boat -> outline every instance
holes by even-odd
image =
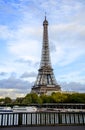
[[[14,112],[13,111],[11,107],[0,107],[0,113],[10,112]]]
[[[29,107],[23,106],[14,106],[12,110],[14,111],[12,112],[36,112],[37,110],[37,108],[33,106],[27,106]]]

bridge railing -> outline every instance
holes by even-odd
[[[81,125],[85,125],[85,112],[35,112],[33,113],[0,113],[0,127],[15,126],[32,126],[36,125],[34,126],[51,125],[78,125],[76,124]]]

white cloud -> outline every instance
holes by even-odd
[[[34,72],[28,73],[29,72],[24,72],[21,76],[21,78],[27,78],[32,77],[36,77],[38,75]]]
[[[29,94],[30,90],[30,89],[22,91],[17,89],[8,89],[10,88],[6,89],[7,88],[3,89],[0,88],[0,98],[11,97],[9,98],[16,99],[18,97],[23,97],[27,94],[27,90]]]
[[[66,72],[66,73],[61,75],[58,77],[60,80],[61,81],[66,81],[67,83],[72,82],[81,83],[85,84],[85,76],[80,75],[83,74],[81,73],[85,71],[84,69],[80,69],[82,70],[79,70],[75,71],[77,70],[70,72]]]
[[[13,75],[12,75],[8,78],[0,80],[0,97],[6,97],[7,96],[13,98],[24,96],[25,96],[25,94],[29,93],[31,90],[32,85],[33,87],[33,83],[28,81],[22,80],[18,78],[17,78]]]
[[[77,60],[80,56],[84,56],[85,54],[85,46],[84,42],[85,40],[84,36],[85,32],[85,26],[83,25],[78,25],[80,24],[73,22],[75,23],[65,24],[60,24],[52,26],[51,26],[50,30],[53,32],[50,32],[50,40],[51,38],[53,43],[54,41],[54,47],[55,45],[54,53],[52,50],[52,59],[53,57],[52,63],[56,64],[56,63],[62,66],[67,65]],[[57,56],[57,60],[56,58]]]
[[[4,25],[0,25],[0,39],[8,39],[13,37],[12,33],[8,26]]]
[[[30,41],[26,40],[16,40],[18,41],[14,41],[14,43],[13,43],[9,46],[8,47],[9,51],[13,54],[17,56],[19,57],[17,58],[22,58],[26,60],[30,60],[34,62],[37,62],[38,61],[38,57],[39,47],[37,41],[36,43],[36,39],[35,41],[29,40]]]
[[[85,93],[85,83],[83,84],[79,82],[72,82],[66,83],[68,82],[63,82],[61,83],[62,89],[62,90],[67,91],[77,92],[81,92]]]
[[[5,72],[0,72],[0,76],[4,76],[8,74]]]
[[[19,79],[14,76],[13,76],[9,77],[10,78],[0,80],[0,88],[9,88],[12,89],[10,88],[23,89],[27,89],[31,87],[32,83],[30,83],[30,82]]]
[[[8,44],[8,51],[13,55],[17,56],[17,58],[22,58],[26,60],[31,60],[33,62],[38,62],[39,60],[39,52],[41,55],[40,51],[41,45],[42,40],[40,40],[41,34],[42,36],[41,31],[41,29],[34,27],[33,28],[26,25],[19,25],[19,27],[18,27],[16,32],[14,29],[13,34],[14,37],[8,41],[7,46]]]

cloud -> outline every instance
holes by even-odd
[[[35,62],[34,64],[31,60],[26,60],[22,58],[18,59],[14,61],[17,62],[21,64],[26,64],[30,66],[34,66],[35,67],[39,65],[39,62]]]
[[[27,81],[22,80],[17,78],[14,77],[16,76],[13,76],[9,77],[10,78],[0,80],[0,88],[9,89],[22,89],[20,90],[25,89],[26,89],[26,90],[30,88],[31,88],[31,87],[33,83],[31,83]]]
[[[75,69],[75,68],[74,69],[68,68],[66,69],[63,68],[64,70],[63,70],[63,73],[62,72],[60,76],[58,75],[58,78],[60,79],[60,81],[64,82],[63,81],[66,81],[68,83],[68,82],[76,82],[76,83],[79,83],[79,82],[83,84],[85,84],[85,76],[83,75],[85,71],[83,67],[81,70]],[[70,72],[69,69],[73,70]],[[73,67],[72,67],[73,68]]]
[[[23,80],[19,78],[16,78],[16,73],[14,72],[12,72],[9,78],[1,79],[0,82],[0,98],[7,97],[9,97],[13,99],[19,97],[24,97],[26,94],[31,92],[31,88],[32,88],[34,82],[30,82],[26,80]],[[1,73],[2,75],[6,73]]]
[[[0,76],[4,76],[8,74],[5,72],[0,72]]]
[[[16,74],[13,72],[9,78],[7,78],[0,80],[0,98],[4,97],[8,97],[6,96],[13,98],[11,99],[19,97],[24,97],[25,95],[26,94],[31,92],[31,89],[34,83],[35,82],[30,82],[26,80],[23,80],[19,78],[16,78]],[[25,78],[26,74],[25,76],[25,72],[22,78]]]
[[[62,90],[66,91],[70,91],[81,92],[85,93],[85,83],[83,84],[79,82],[72,82],[66,83],[68,82],[62,82],[61,84]]]
[[[40,50],[41,44],[39,44],[39,42],[37,38],[38,35],[39,34],[40,36],[40,32],[37,31],[37,30],[38,30],[37,28],[35,29],[30,28],[32,29],[30,30],[28,25],[28,30],[25,24],[24,28],[20,29],[21,30],[17,29],[17,32],[14,31],[15,38],[12,39],[7,43],[8,47],[8,51],[14,55],[19,57],[17,58],[24,58],[26,60],[30,60],[34,62],[38,62],[38,58]],[[29,31],[32,31],[32,30],[35,30],[35,35],[34,33],[33,35],[34,31],[33,33]],[[26,30],[23,29],[27,29],[28,31],[27,33]],[[37,32],[38,32],[38,33],[37,35]],[[23,40],[22,38],[23,36]]]
[[[5,88],[3,89],[0,88],[0,98],[9,97],[13,99],[16,99],[18,97],[24,97],[27,93],[28,92],[29,94],[30,90],[31,89],[24,89],[24,91],[19,89],[8,89],[10,88],[6,89]]]
[[[11,31],[10,28],[8,26],[4,25],[0,25],[0,39],[9,39],[13,37],[12,33],[12,29]]]
[[[28,73],[26,72],[22,74],[21,77],[22,78],[36,77],[38,75],[34,72]]]
[[[84,36],[85,32],[85,28],[84,25],[81,25],[76,22],[76,23],[74,22],[72,23],[66,24],[62,23],[64,24],[59,24],[51,26],[50,30],[51,30],[50,34],[50,38],[54,44],[55,47],[51,49],[52,48],[50,48],[52,51],[51,56],[52,54],[52,63],[61,65],[62,66],[68,65],[72,63],[82,56],[84,57],[85,55],[85,43],[84,45],[85,40]],[[57,56],[57,61],[56,59]],[[54,52],[53,50],[54,48]]]
[[[52,40],[54,37],[52,37],[56,35],[58,37],[55,37],[59,40],[62,40],[63,37],[64,40],[69,40],[70,37],[71,40],[71,38],[75,39],[79,38],[77,37],[78,35],[80,39],[81,36],[82,38],[85,34],[84,31],[85,33],[85,26],[82,24],[81,24],[74,20],[75,21],[73,21],[69,23],[60,23],[56,25],[56,24],[50,26],[50,28],[51,32],[55,35],[51,35]],[[85,39],[83,39],[81,38],[82,41],[85,40]],[[61,39],[59,39],[59,37],[60,35]],[[59,34],[64,34],[62,35]],[[66,39],[67,37],[68,39]]]

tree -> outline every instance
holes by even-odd
[[[27,105],[32,103],[32,99],[31,94],[27,94],[23,99],[22,104]]]
[[[69,102],[74,103],[85,103],[85,94],[81,93],[74,93],[70,95]]]
[[[3,105],[4,103],[4,98],[1,98],[0,101],[0,105]]]
[[[15,102],[14,100],[14,105],[21,105],[23,100],[23,98],[19,97],[21,98],[16,98]]]
[[[27,94],[24,98],[22,102],[22,104],[26,105],[31,104],[35,104],[33,103],[40,104],[42,103],[42,101],[39,96],[35,93],[29,93],[31,94]]]
[[[42,102],[42,101],[39,96],[35,93],[31,93],[32,103],[34,103],[41,104]]]
[[[5,97],[4,102],[5,105],[10,105],[12,103],[12,99],[8,97]]]
[[[44,103],[50,103],[51,101],[51,96],[45,95],[44,94],[40,96],[40,98],[43,104]]]
[[[52,102],[55,103],[64,103],[68,101],[68,95],[65,93],[55,92],[57,93],[52,93],[51,98]]]

